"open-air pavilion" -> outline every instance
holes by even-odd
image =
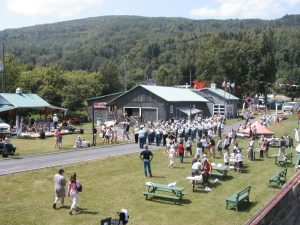
[[[2,118],[4,117],[9,118],[14,122],[10,125],[16,127],[16,132],[19,133],[21,132],[22,122],[22,117],[27,111],[31,112],[36,110],[39,111],[40,115],[44,115],[45,121],[48,115],[57,112],[63,112],[65,116],[68,109],[55,106],[52,105],[36,94],[30,94],[22,93],[21,89],[17,88],[16,93],[0,93],[0,117]]]

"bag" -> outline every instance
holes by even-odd
[[[80,183],[79,186],[77,188],[78,192],[82,192],[82,185]]]

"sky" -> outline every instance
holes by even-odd
[[[0,0],[0,31],[9,28],[16,28],[29,26],[84,18],[108,15],[134,15],[150,17],[180,17],[194,19],[243,19],[256,18],[269,20],[280,18],[287,14],[300,14],[300,0]]]

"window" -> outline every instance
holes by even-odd
[[[173,113],[173,105],[170,105],[170,113]]]
[[[225,115],[225,105],[221,104],[214,104],[213,107],[213,115],[220,115],[218,114],[222,115]]]
[[[115,112],[116,108],[115,104],[114,106],[109,106],[108,110],[109,108],[109,112]]]

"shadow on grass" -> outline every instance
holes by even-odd
[[[193,203],[192,202],[191,200],[187,199],[177,200],[175,204],[175,201],[170,199],[158,197],[153,196],[153,197],[147,199],[147,201],[150,201],[154,203],[165,204],[170,205],[174,205],[183,206],[189,204]]]
[[[233,176],[229,175],[221,177],[220,176],[221,181],[223,181],[232,180],[233,178]]]
[[[256,158],[252,161],[265,161],[265,159],[263,158]]]
[[[84,214],[95,215],[99,214],[99,212],[91,211],[87,210],[87,208],[78,208],[78,211],[76,211],[76,214]]]
[[[251,200],[248,204],[246,201],[244,201],[240,203],[239,207],[239,211],[241,211],[248,212],[258,204],[258,202],[254,201],[256,202],[251,202]]]
[[[177,166],[172,167],[175,169],[185,169],[185,167]]]
[[[252,202],[250,201],[249,203],[245,201],[243,201],[239,203],[238,212],[250,212],[251,209],[255,207],[258,203],[259,202]],[[232,208],[228,210],[234,210],[235,212],[235,208]]]
[[[161,176],[153,175],[152,178],[167,178],[165,176]]]

